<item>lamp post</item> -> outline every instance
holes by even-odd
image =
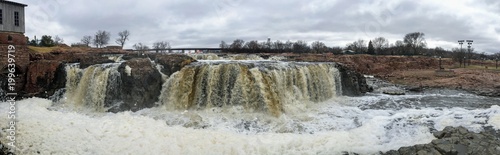
[[[464,40],[458,40],[458,42],[460,45],[460,52],[463,52],[462,47],[462,46],[464,42]],[[461,60],[464,61],[464,68],[465,66],[465,60]],[[461,65],[461,64],[460,63],[460,65]]]
[[[472,53],[471,48],[473,41],[474,40],[466,40],[466,41],[468,45],[468,56],[467,54],[468,59],[469,63],[468,61],[468,66],[470,66],[471,61],[470,58],[471,54],[472,56],[471,51]]]
[[[440,70],[444,69],[442,67],[441,56],[439,56],[439,70]]]
[[[496,69],[498,69],[498,64],[499,58],[497,56],[496,61]]]

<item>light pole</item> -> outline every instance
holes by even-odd
[[[471,61],[470,58],[471,60],[470,56],[473,54],[471,54],[472,50],[471,52],[471,45],[472,47],[473,40],[467,40],[468,48],[468,55],[467,53],[468,61],[468,66],[470,66]]]
[[[444,69],[442,67],[441,56],[439,56],[439,70],[440,70]]]
[[[497,56],[496,61],[496,69],[498,69],[498,64],[499,58]]]
[[[458,41],[460,45],[460,52],[463,52],[462,47],[462,46],[464,42],[464,40],[458,40]],[[461,60],[464,61],[464,69],[465,67],[465,60]],[[460,63],[459,63],[460,65],[462,64]]]

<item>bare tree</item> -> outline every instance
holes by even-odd
[[[153,43],[153,47],[156,51],[156,53],[160,52],[161,53],[167,53],[167,51],[169,51],[171,47],[169,42],[164,41],[161,41]]]
[[[140,51],[138,52],[143,53],[147,50],[149,50],[149,47],[146,45],[141,43],[137,43],[133,45],[133,47],[134,49]]]
[[[443,48],[439,47],[436,47],[434,50],[435,53],[434,54],[435,56],[440,57],[444,57],[445,52],[446,52]]]
[[[58,36],[56,35],[54,39],[55,46],[56,45],[64,44],[64,40]]]
[[[421,32],[414,32],[412,33],[406,34],[404,38],[404,42],[407,46],[408,47],[412,50],[414,55],[420,54],[423,48],[424,49],[426,47],[426,43],[425,38],[424,39],[425,34]]]
[[[283,52],[285,49],[285,43],[281,42],[283,41],[277,40],[276,41],[272,43],[272,49],[273,49],[278,52]]]
[[[347,45],[346,49],[351,50],[359,54],[361,54],[366,53],[367,49],[367,46],[365,41],[361,39],[358,40],[352,43],[348,44]]]
[[[84,45],[89,46],[92,40],[92,37],[90,36],[84,36],[81,40],[82,44],[86,44]]]
[[[257,52],[261,48],[257,40],[251,40],[253,41],[246,42],[244,46],[244,48],[251,50],[253,51],[251,52]]]
[[[110,33],[102,30],[99,30],[95,35],[95,37],[93,41],[93,44],[98,48],[104,47],[103,46],[108,44],[110,37]]]
[[[452,49],[453,53],[453,60],[457,62],[459,62],[460,67],[461,67],[463,63],[464,68],[465,66],[465,58],[466,54],[465,49],[458,48],[454,48]]]
[[[310,47],[308,46],[307,42],[300,40],[296,41],[298,42],[293,43],[293,49],[294,53],[306,53],[310,51]]]
[[[325,53],[328,49],[326,45],[322,42],[318,41],[316,41],[311,44],[313,52],[316,53]]]
[[[374,46],[376,54],[383,54],[385,50],[389,47],[389,42],[386,38],[382,37],[378,37],[376,38],[372,41],[372,45]]]
[[[235,39],[237,40],[234,40],[232,44],[230,46],[231,49],[234,50],[240,50],[242,49],[244,45],[244,41],[240,39]]]
[[[399,40],[395,42],[395,46],[396,50],[394,54],[393,52],[392,55],[398,54],[399,55],[403,55],[405,52],[406,47],[403,41]]]
[[[293,48],[293,42],[292,42],[289,40],[284,43],[285,48],[284,46],[286,52],[290,52]]]
[[[118,33],[119,38],[117,38],[115,42],[120,45],[121,45],[122,49],[124,45],[127,40],[129,40],[129,38],[130,32],[127,30],[125,30]]]
[[[227,52],[227,51],[229,47],[225,41],[221,41],[220,45],[218,46],[220,47],[222,52]]]

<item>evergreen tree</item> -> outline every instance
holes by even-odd
[[[51,36],[45,35],[43,35],[41,40],[39,44],[40,46],[47,47],[51,47],[55,45],[55,43]]]
[[[371,40],[369,41],[368,50],[368,54],[373,55],[375,54],[375,49],[373,45]]]

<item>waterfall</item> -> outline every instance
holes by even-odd
[[[77,65],[70,65],[66,66],[67,75],[65,99],[65,104],[77,107],[89,107],[97,111],[111,111],[115,112],[129,110],[139,110],[157,105],[161,105],[169,109],[199,109],[217,107],[243,106],[246,110],[266,112],[273,115],[278,116],[285,112],[285,107],[292,104],[321,102],[342,94],[340,81],[341,81],[340,73],[335,63],[318,63],[296,62],[268,61],[203,61],[191,63],[180,70],[169,76],[160,72],[157,79],[151,76],[154,72],[162,71],[162,66],[145,59],[144,63],[151,63],[149,69],[134,67],[133,68],[144,70],[152,70],[147,73],[139,73],[134,71],[124,62],[116,63],[98,64],[82,69]],[[131,92],[136,90],[142,90],[147,92]],[[137,77],[132,81],[131,77]],[[124,82],[124,78],[129,80]],[[140,79],[150,79],[145,81]]]
[[[246,108],[250,109],[267,111],[274,115],[280,115],[283,111],[284,104],[289,104],[295,102],[305,102],[309,101],[316,102],[324,101],[333,97],[340,93],[339,88],[340,76],[338,71],[333,63],[308,63],[286,62],[273,61],[265,62],[230,62],[198,62],[185,67],[177,73],[175,73],[164,83],[160,98],[160,102],[167,107],[181,109],[218,107],[236,105],[242,105]]]
[[[210,53],[206,53],[208,54],[190,54],[189,56],[197,60],[265,60],[265,59],[257,55],[253,54],[238,54],[232,55],[220,56],[216,54]],[[272,59],[275,60],[282,60],[278,57],[273,57],[277,59]]]
[[[117,71],[117,67],[121,64],[117,63],[110,64],[105,64],[93,65],[88,67],[84,69],[80,69],[79,65],[74,64],[66,66],[67,77],[65,98],[66,105],[71,105],[75,107],[91,107],[97,111],[106,111],[105,107],[107,94],[117,94],[111,92],[116,91],[117,84],[116,84],[119,79],[120,74]]]

